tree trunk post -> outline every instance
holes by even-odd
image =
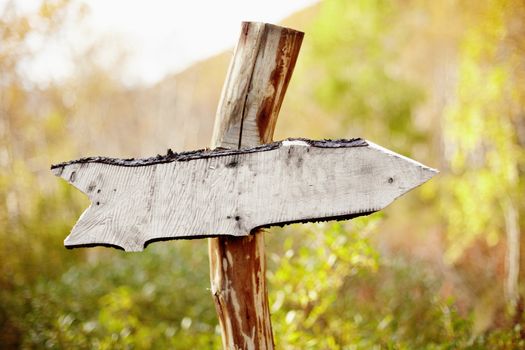
[[[276,121],[300,48],[304,34],[298,31],[264,23],[243,22],[239,40],[234,52],[218,106],[211,145],[212,147],[239,148],[254,146],[272,141]],[[222,333],[223,349],[274,349],[266,282],[266,262],[263,232],[253,232],[250,236],[238,238],[234,237],[210,238],[209,246],[211,289]]]

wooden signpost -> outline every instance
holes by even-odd
[[[190,239],[210,237],[209,246],[211,288],[222,332],[223,348],[228,349],[274,349],[265,278],[265,256],[263,235],[259,228],[298,222],[347,219],[372,213],[381,209],[403,194],[429,180],[437,171],[362,139],[323,141],[292,139],[272,143],[273,132],[281,104],[296,61],[303,36],[301,32],[268,24],[247,22],[242,24],[242,32],[231,63],[217,113],[211,149],[179,153],[168,151],[167,155],[144,159],[86,158],[52,166],[52,171],[88,195],[92,204],[82,215],[65,242],[66,247],[77,247],[103,245],[121,248],[127,251],[141,251],[151,242],[170,239]]]

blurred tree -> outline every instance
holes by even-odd
[[[68,139],[62,128],[67,110],[60,101],[61,95],[57,90],[51,88],[44,92],[35,87],[26,78],[22,66],[34,54],[28,42],[34,36],[48,37],[57,31],[63,18],[68,15],[69,1],[56,1],[42,1],[35,12],[25,13],[20,10],[14,1],[3,2],[0,12],[0,92],[0,186],[0,280],[0,343],[8,347],[18,344],[24,331],[15,320],[20,314],[23,296],[19,294],[21,287],[32,283],[43,275],[49,276],[58,275],[64,260],[63,253],[48,249],[51,239],[66,232],[68,223],[78,211],[74,200],[70,206],[65,207],[61,202],[70,199],[71,190],[64,186],[49,188],[42,187],[42,171],[48,170],[49,153],[68,155]],[[60,207],[60,216],[55,214]],[[54,190],[51,196],[49,190]]]
[[[506,291],[509,302],[514,306],[518,298],[518,285],[520,242],[520,213],[523,209],[521,195],[524,185],[520,175],[524,166],[524,152],[519,133],[524,121],[524,65],[523,61],[525,32],[523,22],[525,7],[521,1],[489,1],[482,4],[478,2],[466,2],[467,11],[463,11],[467,27],[461,46],[461,59],[459,65],[459,78],[455,99],[445,112],[444,133],[445,154],[450,170],[443,182],[442,200],[443,212],[448,223],[449,247],[447,258],[451,261],[457,260],[465,249],[471,246],[477,237],[484,237],[489,245],[495,245],[505,232],[507,247],[507,264]]]

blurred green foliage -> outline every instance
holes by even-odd
[[[23,288],[24,304],[11,307],[18,312],[10,318],[28,332],[24,337],[24,346],[29,348],[43,346],[51,348],[112,349],[147,348],[217,348],[220,343],[215,328],[215,315],[207,288],[207,262],[205,245],[186,242],[175,248],[173,244],[152,246],[143,254],[116,254],[64,268],[59,278],[38,280],[31,289]]]
[[[315,66],[321,79],[316,85],[315,96],[322,106],[338,116],[339,122],[343,127],[348,126],[353,129],[362,130],[358,125],[366,124],[368,137],[374,140],[388,135],[390,143],[400,151],[409,152],[410,146],[424,136],[413,127],[412,116],[415,108],[423,97],[423,89],[400,76],[396,71],[395,61],[399,58],[399,47],[407,44],[407,34],[396,30],[391,23],[399,20],[399,13],[402,9],[396,2],[359,0],[357,1],[328,1],[323,4],[311,38],[313,48],[311,65]]]
[[[322,111],[336,127],[322,135],[336,137],[360,134],[440,168],[444,174],[395,206],[400,209],[347,222],[288,226],[268,233],[268,273],[272,321],[278,349],[524,349],[523,307],[518,302],[511,318],[505,311],[503,292],[505,243],[511,217],[520,232],[523,214],[523,147],[525,135],[524,5],[520,1],[446,2],[358,0],[326,0],[318,6],[305,43],[303,63],[298,65],[295,81],[301,82],[302,98],[291,97],[307,114]],[[214,308],[209,292],[207,249],[205,240],[155,243],[141,254],[127,254],[113,249],[65,250],[61,243],[87,203],[73,188],[53,179],[47,170],[52,161],[70,159],[79,152],[81,142],[72,137],[75,118],[86,117],[99,96],[127,88],[108,77],[106,81],[82,67],[77,81],[41,87],[30,85],[19,64],[33,55],[27,46],[28,35],[54,36],[66,18],[74,16],[70,1],[44,1],[36,13],[22,15],[6,6],[0,18],[0,298],[0,348],[99,349],[217,349],[221,345]],[[428,62],[415,63],[418,52],[445,52],[457,46],[451,59],[455,80],[444,88],[447,101],[430,111],[423,106],[439,93],[428,78]],[[417,254],[414,237],[433,239],[424,254]],[[70,95],[75,86],[87,86],[73,105]],[[436,32],[446,32],[443,47],[434,47]],[[115,125],[102,120],[89,126],[100,131]],[[318,121],[308,128],[322,131],[328,122]],[[386,241],[393,234],[399,242]]]

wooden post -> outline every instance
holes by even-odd
[[[219,103],[211,145],[212,147],[241,148],[271,142],[277,118],[300,48],[304,33],[264,23],[243,22],[242,31],[231,62]],[[247,237],[225,237],[209,239],[209,247],[211,288],[220,324],[224,349],[274,349],[266,282],[266,266],[263,232],[255,232]]]

